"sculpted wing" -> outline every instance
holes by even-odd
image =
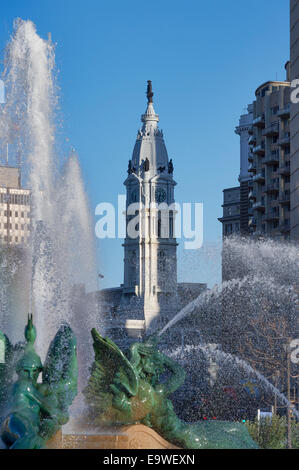
[[[12,382],[13,372],[15,361],[15,353],[14,348],[8,338],[4,333],[0,331],[0,417],[1,419],[2,411],[6,404],[9,392],[9,389]]]
[[[105,411],[111,404],[111,385],[116,384],[129,398],[136,395],[138,390],[138,377],[132,365],[114,342],[108,338],[104,338],[94,329],[92,329],[93,344],[95,355],[95,360],[91,369],[91,375],[87,387],[84,392],[87,400],[91,408],[95,408],[98,412],[101,410]]]
[[[50,393],[58,394],[59,398],[59,406],[61,409],[66,408],[71,404],[77,393],[77,387],[78,373],[76,339],[72,330],[68,324],[63,324],[59,329],[50,345],[44,366],[43,375],[43,386],[47,387]]]

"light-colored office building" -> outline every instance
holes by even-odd
[[[287,77],[286,82],[269,81],[258,87],[255,93],[256,99],[253,104],[253,122],[249,131],[250,137],[249,142],[250,146],[249,157],[250,164],[249,168],[252,178],[249,182],[249,212],[252,208],[252,214],[249,219],[249,225],[251,232],[258,235],[289,239],[290,233],[290,94],[289,61],[286,65]]]
[[[6,166],[0,166],[0,243],[7,245],[17,245],[26,244],[30,235],[30,191],[21,187],[21,182],[20,169],[18,168]]]
[[[290,170],[291,179],[290,184],[291,211],[290,215],[291,229],[291,239],[299,241],[299,104],[291,103],[291,121],[290,125],[291,147]],[[299,0],[290,0],[290,70],[291,80],[299,79]]]

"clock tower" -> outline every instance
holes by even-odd
[[[126,187],[126,214],[127,232],[124,244],[124,281],[121,305],[121,309],[127,311],[127,320],[143,322],[143,329],[149,331],[161,327],[175,315],[177,307],[177,264],[176,255],[177,243],[175,237],[175,221],[174,188],[176,184],[173,178],[173,162],[169,160],[163,137],[163,132],[158,128],[159,117],[155,112],[153,105],[153,94],[151,81],[148,81],[147,92],[147,107],[145,113],[141,116],[142,128],[138,131],[133,153],[128,165],[128,176],[124,183]]]

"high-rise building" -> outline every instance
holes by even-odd
[[[290,216],[291,226],[291,239],[299,241],[299,104],[291,103],[291,116],[290,129],[291,147],[290,170],[290,186],[291,212]],[[290,0],[290,72],[291,80],[299,79],[299,0]]]
[[[0,166],[0,243],[7,245],[18,245],[25,244],[28,240],[30,233],[30,191],[21,187],[21,178],[19,168],[4,166]]]
[[[250,190],[249,197],[253,214],[249,220],[249,225],[252,232],[258,235],[268,236],[278,238],[289,238],[290,228],[290,127],[289,123],[290,117],[290,96],[289,63],[286,63],[287,77],[286,82],[269,81],[258,87],[255,93],[256,99],[253,104],[253,122],[249,132],[251,136],[249,142],[251,149],[249,156],[250,165],[249,172],[253,175],[249,183]]]

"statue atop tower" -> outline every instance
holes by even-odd
[[[154,94],[152,90],[152,82],[153,81],[149,80],[146,82],[148,83],[147,87],[147,91],[146,96],[147,94],[148,103],[153,103],[153,98]]]

